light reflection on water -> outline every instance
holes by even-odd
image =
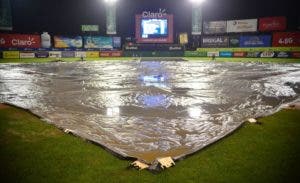
[[[127,156],[137,157],[149,161],[158,156],[180,156],[194,151],[222,137],[238,127],[245,119],[274,111],[282,104],[299,98],[300,90],[300,65],[294,64],[219,63],[199,62],[102,62],[31,64],[0,64],[0,101],[10,103],[28,109],[61,128],[67,128],[73,130],[76,134],[100,143],[121,154]]]

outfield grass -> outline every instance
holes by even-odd
[[[216,61],[220,61],[241,62],[264,62],[283,63],[300,63],[300,59],[298,58],[230,58],[216,57]],[[43,63],[57,61],[55,58],[35,58],[31,59],[0,59],[0,63]],[[141,58],[137,57],[102,57],[100,58],[85,58],[86,61],[123,61],[138,60]],[[191,61],[210,61],[212,57],[179,57],[186,60]],[[80,58],[60,58],[61,61],[70,62],[80,61]],[[169,60],[173,58],[179,58],[177,57],[168,57]],[[155,57],[152,58],[155,59]]]
[[[86,142],[79,138],[64,133],[34,116],[20,109],[0,105],[0,178],[1,182],[124,182],[178,182],[182,183],[191,182],[241,182],[245,183],[264,182],[298,182],[300,166],[300,111],[286,110],[282,111],[272,116],[261,119],[262,125],[246,124],[232,135],[212,145],[190,157],[177,163],[177,165],[159,174],[153,174],[147,171],[139,171],[127,168],[129,161],[119,159],[97,146]]]

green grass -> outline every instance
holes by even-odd
[[[207,182],[211,183],[216,182],[241,182],[245,183],[264,182],[298,182],[300,166],[300,111],[284,110],[274,115],[261,119],[262,125],[246,124],[232,135],[208,147],[183,161],[177,162],[176,166],[158,174],[153,174],[147,171],[139,171],[126,168],[130,162],[118,159],[98,146],[88,143],[76,137],[65,134],[53,126],[41,121],[36,117],[22,110],[10,107],[0,109],[0,178],[1,182],[124,182]]]
[[[216,57],[216,61],[220,61],[241,62],[248,62],[252,61],[265,62],[288,63],[300,63],[300,59],[298,58],[226,58]],[[3,63],[41,63],[52,62],[56,60],[55,58],[35,58],[31,59],[0,59],[0,64]],[[129,57],[102,57],[100,58],[87,58],[84,60],[89,61],[127,61],[139,59],[137,56],[137,58]],[[212,59],[209,57],[179,57],[191,61],[209,61]],[[62,61],[71,62],[80,61],[80,58],[61,58]],[[169,58],[170,59],[173,57]]]
[[[203,52],[220,51],[224,51],[237,52],[241,51],[248,52],[252,52],[259,51],[257,52],[268,51],[300,51],[300,47],[256,47],[254,48],[198,48],[197,51]]]

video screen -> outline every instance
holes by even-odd
[[[166,19],[142,19],[141,24],[141,29],[142,38],[152,38],[167,37],[168,35],[168,20]]]

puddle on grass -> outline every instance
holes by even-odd
[[[29,110],[59,127],[73,130],[75,134],[101,144],[123,156],[134,157],[150,162],[157,157],[170,156],[177,158],[194,152],[219,139],[236,129],[248,118],[267,114],[276,111],[281,104],[299,99],[300,93],[300,64],[229,63],[195,62],[155,62],[122,61],[118,62],[88,62],[33,64],[0,64],[0,102],[6,102]]]

